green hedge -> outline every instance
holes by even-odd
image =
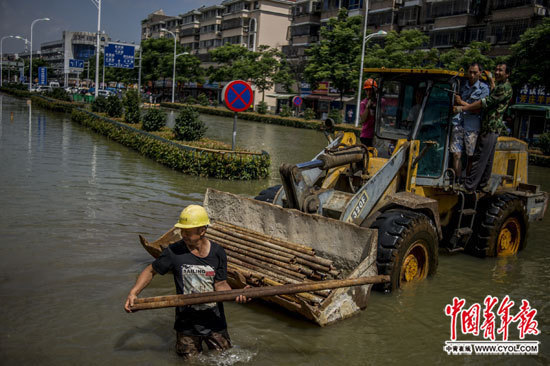
[[[239,179],[244,180],[259,179],[267,177],[269,173],[270,157],[266,151],[259,154],[248,154],[220,151],[210,151],[191,147],[176,143],[109,119],[78,108],[72,110],[72,120],[79,123],[124,145],[131,148],[156,161],[173,169],[189,174],[224,179]]]
[[[3,86],[0,88],[0,92],[1,91],[14,96],[26,98],[26,97],[30,97],[34,94],[31,93],[27,90],[22,90],[10,88]]]
[[[546,167],[550,167],[550,156],[529,153],[529,164]]]
[[[71,102],[67,102],[54,99],[39,95],[33,94],[31,98],[33,105],[46,109],[53,111],[70,113],[73,109],[79,106],[77,103]]]
[[[298,128],[321,130],[324,125],[321,121],[315,120],[306,120],[301,118],[287,117],[283,117],[275,115],[263,114],[251,112],[240,112],[238,116],[239,119],[259,122],[263,123],[287,126]],[[197,109],[201,113],[229,117],[233,117],[235,113],[225,108],[207,107],[197,105],[192,106]],[[359,135],[361,128],[357,128],[352,125],[341,124],[336,126],[336,130],[342,131],[353,132]],[[163,102],[160,106],[170,108],[179,109],[185,106],[184,104]]]

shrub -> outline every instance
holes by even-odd
[[[304,112],[304,119],[307,120],[315,119],[315,112],[310,108],[306,108]]]
[[[68,101],[68,102],[72,101],[71,97],[70,96],[64,89],[60,88],[55,88],[45,94],[48,97],[64,101]]]
[[[190,96],[186,98],[185,101],[186,104],[197,104],[197,100],[194,97]]]
[[[166,122],[166,114],[161,110],[157,108],[150,108],[143,118],[143,124],[142,128],[146,131],[158,131],[165,126]]]
[[[175,121],[174,133],[177,140],[189,141],[193,141],[201,139],[205,134],[207,128],[201,119],[200,120],[198,111],[194,108],[186,106],[182,108],[180,112]]]
[[[112,95],[107,98],[106,108],[106,112],[109,117],[121,117],[123,112],[123,107],[122,103],[118,97],[119,96],[117,96]]]
[[[259,103],[256,108],[257,113],[262,114],[266,114],[267,112],[267,103],[266,103],[262,101],[262,102]]]
[[[283,105],[279,114],[280,114],[281,117],[290,117],[291,115],[291,110],[289,106],[287,105]]]
[[[124,116],[126,122],[133,124],[139,123],[141,115],[140,112],[140,101],[138,92],[134,90],[129,90],[124,97],[123,103],[125,108],[125,112]]]
[[[269,174],[270,159],[269,154],[265,153],[255,155],[234,153],[228,154],[187,147],[143,132],[110,119],[97,117],[92,114],[75,108],[72,112],[72,120],[128,147],[132,148],[145,156],[150,158],[173,169],[189,174],[222,179],[236,179],[245,180],[266,178]]]
[[[199,104],[203,106],[208,106],[209,104],[209,100],[207,96],[203,93],[200,93],[197,99],[198,103]]]
[[[342,122],[342,115],[341,110],[337,109],[331,109],[331,110],[328,115],[328,117],[333,119],[336,124],[341,124]]]
[[[105,113],[107,105],[107,99],[101,96],[99,96],[92,102],[92,106],[91,107],[93,112]]]
[[[547,132],[539,136],[539,139],[537,145],[540,148],[544,155],[550,155],[550,132]]]

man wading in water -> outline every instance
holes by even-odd
[[[178,223],[174,226],[182,229],[182,240],[169,246],[162,253],[154,262],[146,267],[139,276],[134,286],[127,297],[124,309],[130,313],[135,300],[140,292],[150,283],[154,275],[158,273],[162,275],[172,270],[177,294],[184,294],[231,290],[227,280],[227,258],[224,249],[216,243],[209,240],[205,237],[207,227],[210,223],[206,210],[202,207],[197,205],[189,205],[182,211]],[[203,340],[209,348],[220,351],[230,348],[231,344],[222,303],[209,303],[181,307],[177,307],[174,328],[177,333],[176,352],[184,358],[189,358],[202,352]],[[250,300],[240,294],[235,300],[239,303],[244,303]]]

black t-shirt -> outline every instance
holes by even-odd
[[[178,294],[200,293],[214,291],[214,283],[227,280],[227,258],[224,249],[215,242],[210,241],[211,245],[209,254],[204,258],[198,257],[191,253],[185,243],[181,240],[164,249],[160,256],[152,263],[153,269],[162,276],[169,271],[173,272],[174,280]],[[187,335],[202,336],[208,335],[213,331],[218,332],[224,330],[227,326],[222,302],[176,307],[176,317],[174,329]]]

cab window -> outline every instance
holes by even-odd
[[[431,147],[426,153],[423,158],[419,161],[417,175],[420,176],[435,178],[441,176],[443,172],[443,166],[445,155],[451,108],[451,94],[448,92],[453,88],[447,83],[435,83],[432,88],[424,111],[417,139],[421,141],[420,150],[422,150],[425,145],[424,141],[433,141],[438,144]]]

